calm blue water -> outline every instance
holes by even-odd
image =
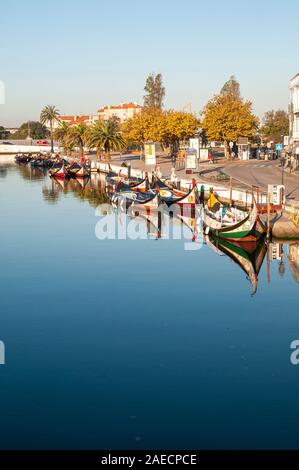
[[[211,449],[216,448],[298,448],[299,396],[299,367],[290,363],[290,342],[299,337],[298,286],[288,264],[288,247],[284,247],[284,276],[279,275],[279,261],[270,262],[271,284],[267,284],[267,264],[265,260],[259,275],[258,291],[254,298],[250,296],[250,284],[240,267],[227,257],[218,255],[207,245],[196,251],[185,251],[183,240],[98,240],[95,235],[96,217],[94,208],[83,193],[65,192],[51,186],[49,178],[12,166],[0,171],[1,268],[0,273],[1,299],[0,338],[5,344],[6,364],[0,366],[0,445],[2,449],[177,448]]]

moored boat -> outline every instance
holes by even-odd
[[[157,209],[161,201],[158,193],[146,192],[134,191],[129,188],[119,191],[115,191],[107,184],[106,191],[108,196],[111,202],[114,206],[119,206],[123,209],[134,206],[135,207],[141,207],[153,210]]]
[[[55,163],[49,171],[50,176],[53,176],[61,178],[65,178],[69,176],[65,162],[63,161],[64,162],[59,162]]]
[[[15,159],[16,163],[20,163],[25,164],[29,163],[32,159],[32,155],[30,154],[17,154],[15,157]]]
[[[120,188],[121,186],[134,188],[134,189],[142,191],[143,190],[145,191],[149,189],[149,184],[147,175],[142,179],[143,178],[130,177],[129,179],[127,175],[122,175],[121,170],[118,174],[111,170],[106,176],[105,179],[107,184]]]
[[[90,170],[84,165],[82,165],[81,168],[77,169],[79,170],[75,172],[74,176],[77,178],[85,178],[90,176]]]
[[[178,197],[182,197],[188,193],[188,191],[183,191],[172,187],[161,180],[158,176],[154,174],[153,179],[151,185],[151,189],[155,190],[159,189],[160,193],[167,192],[167,191],[173,194],[173,196]]]
[[[251,240],[259,239],[265,234],[266,228],[259,215],[257,206],[255,200],[253,200],[253,204],[250,210],[246,211],[238,209],[234,207],[223,206],[219,201],[215,195],[212,192],[206,205],[203,207],[202,216],[206,234],[210,233],[219,238],[230,240],[238,240],[247,242]]]

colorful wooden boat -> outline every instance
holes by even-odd
[[[184,206],[186,205],[190,208],[194,210],[197,202],[197,189],[195,184],[189,191],[181,196],[176,195],[173,191],[169,190],[162,190],[164,189],[159,190],[159,193],[162,200],[167,206],[172,206],[176,204],[180,206]]]
[[[90,170],[84,165],[82,165],[80,169],[75,173],[75,177],[78,178],[85,178],[90,176]]]
[[[32,159],[33,158],[32,155],[28,154],[17,154],[15,157],[15,162],[21,164],[25,164],[29,163]]]
[[[225,207],[218,201],[217,206],[217,210],[209,209],[208,204],[203,207],[202,216],[206,234],[210,233],[219,238],[230,240],[241,240],[248,241],[261,238],[265,234],[266,228],[259,215],[257,206],[254,200],[252,208],[248,211],[240,210],[234,207]]]
[[[64,160],[63,162],[55,163],[49,171],[50,176],[53,176],[61,178],[67,178],[69,175]]]
[[[106,176],[106,183],[107,183],[111,186],[117,187],[118,189],[123,186],[133,188],[137,190],[144,191],[148,190],[149,188],[149,184],[147,174],[146,177],[142,179],[133,177],[129,178],[125,175],[122,175],[120,170],[119,174],[116,173],[112,171],[110,171]]]
[[[165,191],[171,192],[174,196],[178,197],[182,197],[188,193],[188,191],[185,191],[179,190],[168,185],[160,179],[157,175],[153,175],[153,179],[151,185],[151,189],[155,190],[159,190],[162,195],[164,191],[167,192]]]
[[[77,172],[81,169],[81,165],[76,162],[72,163],[67,167],[68,174],[71,176],[75,176]]]
[[[170,206],[174,204],[184,205],[188,205],[190,208],[194,209],[197,202],[197,189],[195,180],[192,181],[192,188],[188,191],[184,191],[178,190],[169,186],[158,178],[157,176],[154,176],[151,186],[152,191],[158,191],[163,202]]]
[[[114,191],[107,184],[106,189],[107,195],[111,202],[115,206],[120,206],[124,210],[129,207],[142,207],[147,209],[156,210],[161,202],[161,200],[158,193],[146,192],[134,191],[130,189],[124,189],[120,191]]]

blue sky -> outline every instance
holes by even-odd
[[[240,83],[242,95],[253,102],[255,112],[260,116],[269,109],[287,108],[289,96],[288,87],[290,78],[299,71],[299,0],[238,0],[215,1],[189,0],[153,0],[149,1],[123,0],[106,1],[98,0],[70,0],[32,1],[11,0],[1,5],[1,54],[0,77],[6,88],[6,103],[0,106],[0,124],[14,126],[28,119],[38,119],[40,110],[46,104],[55,104],[62,113],[94,113],[102,104],[116,104],[122,101],[142,101],[144,83],[148,72],[162,72],[166,91],[165,107],[179,109],[191,102],[193,111],[199,112],[210,97],[219,91],[223,83],[234,73]]]

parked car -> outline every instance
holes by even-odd
[[[36,145],[41,146],[48,146],[50,145],[48,140],[38,140],[37,142],[36,140]]]

